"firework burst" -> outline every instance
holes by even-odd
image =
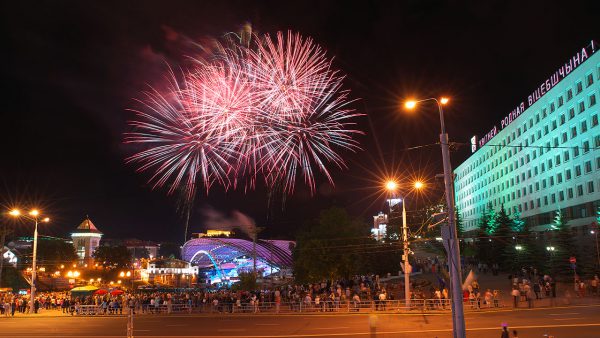
[[[246,45],[228,43],[219,45],[218,52],[207,60],[196,60],[179,80],[171,70],[168,74],[169,86],[166,91],[149,90],[140,101],[143,107],[135,112],[138,118],[131,123],[135,130],[126,135],[125,142],[141,144],[145,149],[126,159],[139,165],[137,170],[153,172],[149,180],[154,187],[168,187],[169,194],[181,188],[189,200],[193,197],[200,181],[207,193],[215,182],[226,189],[235,188],[242,179],[247,182],[246,187],[253,187],[259,177],[270,187],[281,184],[287,193],[292,193],[299,171],[312,192],[315,188],[314,172],[319,171],[333,184],[327,165],[332,164],[340,168],[346,167],[338,150],[356,151],[360,147],[353,136],[362,133],[354,128],[353,118],[360,115],[349,108],[349,92],[342,89],[343,76],[332,70],[331,61],[322,49],[311,41],[291,32],[285,35],[279,32],[276,37],[252,35],[252,41]]]

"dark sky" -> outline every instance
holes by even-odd
[[[107,237],[132,237],[157,240],[182,240],[184,222],[177,210],[177,200],[161,191],[153,191],[124,159],[133,152],[122,141],[135,99],[146,84],[160,85],[165,61],[176,66],[190,53],[182,42],[187,38],[198,41],[236,30],[249,21],[257,32],[297,31],[324,46],[338,68],[348,76],[345,84],[359,100],[352,106],[365,115],[359,125],[367,134],[359,139],[364,150],[356,154],[344,154],[350,169],[343,171],[333,169],[336,186],[331,188],[322,177],[318,177],[317,192],[312,198],[300,180],[295,194],[284,199],[276,192],[270,204],[263,186],[250,193],[217,189],[196,199],[190,230],[198,232],[203,226],[201,209],[208,205],[223,212],[240,210],[267,227],[268,236],[289,237],[308,218],[329,205],[340,205],[366,220],[383,205],[378,183],[384,175],[396,171],[400,177],[422,177],[435,187],[433,176],[441,171],[438,145],[407,151],[407,147],[437,143],[439,124],[435,107],[422,106],[418,114],[408,115],[399,109],[399,101],[407,97],[451,96],[452,100],[446,111],[446,122],[451,141],[467,142],[471,135],[483,135],[581,47],[600,37],[600,1],[537,2],[523,1],[474,1],[468,6],[459,1],[403,1],[14,1],[2,3],[2,95],[0,197],[3,207],[40,205],[55,221],[40,232],[63,237],[88,214]],[[432,187],[427,194],[416,198],[420,203],[440,199],[440,190]],[[469,149],[465,146],[452,153],[454,167],[468,155]]]

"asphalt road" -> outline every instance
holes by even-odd
[[[311,314],[309,315],[234,315],[142,315],[135,318],[135,337],[205,337],[257,337],[412,337],[444,338],[451,337],[451,317],[447,314],[379,314],[375,318],[368,314]],[[558,338],[569,337],[588,338],[600,336],[600,305],[592,305],[525,310],[472,313],[466,315],[468,337],[499,337],[501,323],[506,321],[511,329],[518,329],[520,338],[541,337],[548,333]],[[0,318],[0,337],[28,338],[33,337],[51,338],[62,337],[72,338],[87,337],[126,337],[126,319],[122,317],[66,317],[40,317]],[[373,332],[370,327],[370,323],[374,323],[376,327]]]

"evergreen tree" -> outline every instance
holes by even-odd
[[[492,209],[490,209],[487,222],[485,225],[485,232],[486,232],[488,236],[490,236],[494,235],[498,226],[497,219],[497,213]]]
[[[573,240],[573,236],[567,221],[562,214],[560,209],[556,211],[556,213],[551,228],[553,231],[552,243],[548,246],[555,249],[549,251],[549,257],[547,266],[550,273],[556,276],[571,276],[573,272],[569,262],[569,258],[576,255],[576,248]]]
[[[526,225],[524,221],[520,218],[520,214],[518,211],[513,214],[512,223],[512,231],[518,234],[523,233],[525,230]],[[531,231],[528,228],[527,231]]]
[[[475,243],[476,251],[476,258],[480,261],[489,263],[492,256],[490,249],[490,245],[487,230],[488,225],[490,218],[490,212],[488,208],[485,207],[479,220],[479,224],[474,236],[476,241]],[[489,207],[491,208],[491,204]]]
[[[462,220],[458,206],[457,206],[455,210],[455,221],[457,232],[457,236],[460,238],[462,238],[464,234],[464,228]]]
[[[495,262],[501,265],[508,259],[512,258],[507,255],[507,248],[514,247],[514,243],[512,239],[512,231],[511,231],[513,222],[507,214],[503,204],[502,204],[499,212],[495,216],[495,228],[493,232],[494,237],[492,242],[493,246],[493,257]]]

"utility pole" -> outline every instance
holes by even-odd
[[[408,229],[406,219],[406,208],[405,210],[406,199],[403,199],[402,202],[403,209],[402,210],[403,232],[403,243],[404,251],[403,249],[404,271],[405,297],[405,305],[407,309],[410,309],[410,271],[409,258],[408,260],[410,249],[409,250],[408,233]]]

